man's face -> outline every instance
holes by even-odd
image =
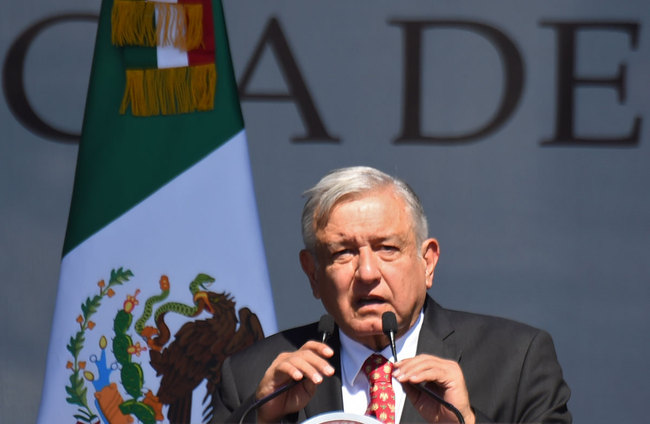
[[[399,329],[398,336],[406,332],[415,322],[426,297],[426,290],[432,286],[433,273],[438,257],[438,243],[433,239],[428,239],[418,247],[414,232],[412,218],[404,201],[389,187],[343,200],[335,205],[325,226],[316,230],[316,263],[310,252],[302,251],[300,257],[303,268],[310,280],[314,296],[322,301],[325,308],[335,319],[340,328],[350,337],[373,349],[383,348],[388,342],[382,332],[382,314],[389,310],[396,314]]]

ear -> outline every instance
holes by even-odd
[[[304,249],[299,252],[299,258],[302,269],[308,278],[311,286],[313,295],[316,299],[320,299],[319,287],[318,287],[316,275],[316,261],[311,251]]]
[[[440,252],[439,244],[436,239],[432,238],[423,241],[421,252],[422,252],[422,256],[425,262],[425,274],[426,288],[429,289],[433,286],[434,270],[439,258]]]

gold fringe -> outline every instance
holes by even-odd
[[[184,51],[192,50],[201,46],[203,39],[203,8],[201,4],[177,4],[135,0],[115,0],[112,11],[112,44],[119,46],[132,45],[149,47],[160,46],[173,46]]]
[[[126,71],[126,85],[124,95],[119,113],[124,114],[130,105],[133,116],[145,116],[179,114],[210,110],[214,109],[214,99],[217,77],[216,68],[214,64],[162,69],[134,69]]]
[[[204,32],[203,27],[203,4],[184,4],[187,17],[186,40],[186,45],[185,47],[186,51],[192,50],[201,47],[203,43]]]
[[[192,82],[191,86],[192,90],[192,101],[198,111],[212,110],[214,107],[214,96],[216,89],[217,74],[215,64],[208,64],[191,67],[190,72],[190,78]]]
[[[156,37],[155,16],[155,6],[153,2],[125,0],[116,0],[113,5],[111,20],[112,33],[111,38],[113,44],[118,46],[133,45],[154,47],[157,43]]]

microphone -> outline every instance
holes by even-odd
[[[382,332],[389,338],[391,349],[395,362],[398,362],[396,352],[395,337],[398,327],[395,314],[390,311],[382,313]],[[436,393],[431,390],[427,387],[425,382],[413,385],[413,386],[432,397],[456,416],[460,424],[465,424],[464,418],[458,409],[450,403],[446,401]]]
[[[396,317],[393,312],[387,311],[382,314],[382,331],[389,339],[392,352],[395,362],[398,362],[396,350],[395,337],[395,333],[397,332],[398,328]]]
[[[321,343],[325,343],[328,338],[333,334],[335,326],[335,322],[333,317],[331,315],[325,314],[320,319],[318,326],[318,332],[322,334]]]
[[[285,384],[279,388],[277,390],[262,398],[257,400],[248,407],[242,415],[238,424],[242,424],[247,415],[254,410],[292,388],[302,381],[303,379],[299,380],[293,380]],[[318,332],[321,333],[321,342],[324,344],[328,337],[334,333],[335,323],[333,317],[327,314],[320,317],[318,325]]]

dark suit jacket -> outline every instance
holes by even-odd
[[[457,361],[462,368],[469,393],[470,402],[479,422],[524,423],[571,423],[571,416],[567,409],[570,391],[563,379],[550,336],[545,332],[510,320],[444,309],[428,296],[425,308],[424,321],[418,343],[418,353],[427,353]],[[222,369],[222,380],[218,392],[214,397],[214,422],[238,422],[245,409],[253,403],[255,390],[265,371],[278,353],[296,350],[310,339],[320,339],[316,323],[279,333],[263,340],[226,360]],[[284,419],[290,422],[299,422],[318,414],[343,409],[341,389],[340,343],[337,330],[328,344],[337,352],[330,362],[337,373],[319,385],[312,399],[304,409]],[[424,421],[407,398],[400,421],[405,424]],[[246,421],[255,421],[255,412],[246,416]]]

